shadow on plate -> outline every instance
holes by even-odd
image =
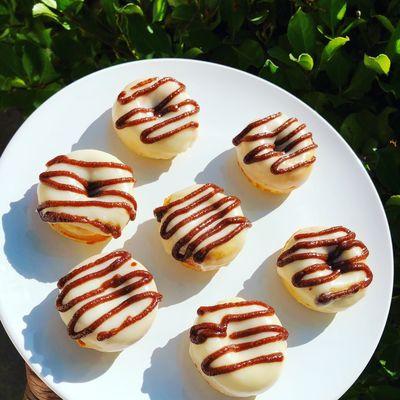
[[[86,382],[90,381],[106,372],[111,366],[117,357],[119,353],[103,353],[88,349],[82,349],[68,336],[66,328],[55,308],[55,301],[58,291],[56,288],[39,304],[27,315],[23,319],[26,325],[23,331],[24,341],[24,346],[27,351],[31,352],[30,363],[41,365],[41,376],[52,376],[55,382]]]
[[[114,131],[112,124],[112,118],[111,109],[108,109],[95,120],[82,134],[78,142],[72,146],[72,150],[87,149],[98,149],[112,154],[121,160],[134,168],[134,175],[137,180],[136,186],[140,186],[157,180],[161,175],[169,170],[172,160],[158,160],[142,157],[130,151],[120,140]]]
[[[93,245],[88,245],[75,242],[61,236],[50,228],[47,223],[42,222],[36,211],[37,204],[36,185],[33,185],[20,200],[11,203],[9,212],[3,215],[2,220],[5,238],[4,251],[11,266],[20,274],[26,278],[33,279],[43,282],[55,282],[77,264],[90,256],[100,252],[107,242]]]
[[[253,222],[254,222],[271,212],[282,204],[288,196],[287,194],[283,195],[275,195],[268,193],[256,188],[249,182],[240,169],[237,164],[235,148],[232,148],[220,154],[209,163],[204,170],[197,175],[195,179],[196,183],[215,183],[224,188],[225,193],[237,196],[242,202],[243,213]]]
[[[182,398],[195,400],[199,399],[206,400],[228,400],[233,398],[226,396],[213,389],[203,378],[197,370],[190,358],[189,353],[189,336],[188,331],[184,331],[171,340],[163,347],[158,348],[154,350],[151,360],[151,366],[145,370],[143,377],[142,393],[147,393],[152,400],[161,400]],[[255,399],[255,396],[244,398],[248,400]]]
[[[325,330],[334,318],[334,314],[319,313],[308,309],[297,302],[287,291],[281,282],[276,270],[276,261],[281,251],[277,251],[265,260],[248,280],[244,284],[244,288],[239,292],[239,296],[249,300],[254,299],[265,301],[274,308],[282,324],[289,332],[288,347],[294,347],[302,345],[311,341]]]
[[[164,296],[161,303],[161,307],[179,303],[193,296],[202,290],[209,282],[215,274],[215,272],[204,273],[191,270],[176,261],[163,250],[159,233],[159,228],[156,219],[151,219],[144,222],[138,226],[137,231],[132,238],[125,242],[124,249],[130,251],[135,258],[148,268],[155,278],[158,289]]]

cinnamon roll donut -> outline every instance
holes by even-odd
[[[364,295],[373,278],[372,272],[366,263],[369,252],[365,244],[356,238],[356,234],[343,226],[336,226],[331,228],[317,227],[304,228],[298,231],[289,239],[277,261],[277,271],[287,289],[297,301],[309,308],[319,312],[334,313],[343,310],[360,300]]]
[[[272,307],[260,301],[247,301],[241,298],[236,298],[223,301],[213,306],[200,307],[197,311],[198,316],[190,331],[190,342],[189,352],[192,360],[203,377],[212,387],[226,395],[238,397],[245,397],[259,394],[267,389],[279,378],[283,365],[287,347],[286,340],[289,333],[282,326]]]
[[[56,301],[56,306],[62,319],[67,326],[69,336],[81,346],[105,352],[116,352],[124,349],[144,336],[151,326],[156,315],[159,303],[162,297],[157,291],[153,277],[147,269],[137,261],[133,260],[128,252],[120,250],[105,254],[98,254],[82,262],[74,268],[58,282],[59,294]]]
[[[111,237],[119,237],[123,228],[136,216],[136,202],[133,196],[134,179],[131,168],[112,155],[98,150],[79,150],[66,155],[57,156],[47,163],[47,170],[39,175],[38,196],[39,205],[37,209],[42,220],[49,223],[52,228],[64,236],[80,242],[93,243],[103,241]]]
[[[258,188],[277,194],[288,193],[305,182],[311,172],[313,164],[316,160],[315,153],[317,146],[313,140],[312,133],[308,131],[306,124],[300,122],[295,118],[290,118],[279,112],[265,118],[252,122],[233,139],[233,143],[236,147],[238,163],[245,176]]]
[[[197,138],[199,104],[187,94],[185,85],[171,77],[153,77],[133,81],[128,84],[119,95],[113,106],[113,122],[116,133],[131,150],[143,156],[159,159],[169,159],[188,149]]]
[[[240,205],[240,200],[234,196],[228,196],[223,193],[223,189],[213,184],[197,184],[171,195],[164,200],[164,205],[155,209],[154,213],[160,225],[160,233],[163,245],[167,253],[188,267],[200,271],[208,271],[216,269],[229,263],[235,258],[245,244],[246,232],[251,225],[248,219],[244,217]]]

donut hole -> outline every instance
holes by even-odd
[[[333,270],[339,270],[340,268],[340,264],[338,263],[337,262],[338,255],[336,249],[329,251],[327,255],[327,259],[326,263],[332,271]]]
[[[342,255],[346,250],[346,246],[342,244],[344,243],[340,243],[335,246],[328,249],[328,251],[326,263],[332,271],[340,271],[345,272],[349,268],[354,260],[350,258],[351,259],[342,259]]]
[[[98,194],[100,190],[100,186],[99,186],[98,182],[92,181],[88,181],[88,183],[86,187],[87,196],[90,198],[97,197]]]
[[[289,149],[288,143],[289,144],[291,143],[284,142],[286,143],[281,143],[276,137],[274,141],[271,145],[271,150],[277,152],[284,154],[287,154]]]

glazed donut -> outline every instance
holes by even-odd
[[[113,122],[116,133],[128,147],[139,155],[159,159],[169,159],[174,157],[178,154],[187,150],[197,138],[199,105],[196,101],[192,100],[186,92],[184,84],[170,77],[153,77],[140,80],[136,80],[127,85],[119,95],[113,107]]]
[[[128,252],[120,250],[105,254],[99,254],[89,258],[75,267],[65,276],[59,280],[58,285],[60,292],[56,301],[56,306],[62,319],[67,326],[69,336],[81,346],[105,352],[112,352],[121,351],[144,336],[151,326],[156,315],[159,303],[162,297],[158,292],[152,276],[145,267],[133,259]]]
[[[315,153],[317,146],[313,140],[312,133],[308,131],[306,125],[295,118],[289,118],[280,112],[265,118],[252,122],[233,139],[233,143],[236,147],[238,163],[245,176],[257,187],[269,192],[279,194],[288,193],[303,184],[310,174],[313,164],[316,160]]]
[[[247,301],[241,298],[235,298],[220,302],[213,306],[200,307],[197,311],[198,317],[190,331],[190,342],[189,352],[192,360],[201,374],[212,387],[226,395],[238,397],[244,397],[256,395],[266,390],[278,379],[282,369],[287,347],[286,340],[289,333],[282,326],[272,307],[260,301]]]
[[[121,231],[129,221],[134,219],[136,215],[136,202],[132,195],[135,181],[132,174],[132,169],[110,154],[96,150],[79,150],[66,155],[55,157],[47,163],[47,171],[40,174],[39,178],[38,193],[39,205],[37,209],[42,220],[49,223],[51,227],[64,236],[80,242],[93,243],[106,240],[111,237],[115,238],[121,236]]]
[[[312,227],[299,230],[289,239],[277,261],[277,271],[287,289],[298,302],[313,310],[329,313],[334,313],[341,311],[354,304],[364,296],[366,289],[370,284],[373,278],[373,274],[365,262],[369,253],[364,243],[356,239],[356,234],[343,226],[330,227],[332,228]]]
[[[188,267],[200,271],[208,271],[216,269],[229,263],[233,260],[243,247],[246,236],[246,231],[251,225],[248,219],[244,217],[240,205],[240,200],[234,196],[228,196],[223,193],[223,189],[213,184],[198,184],[173,194],[164,200],[164,205],[155,209],[154,213],[160,225],[160,233],[164,249],[176,259]]]

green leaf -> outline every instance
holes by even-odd
[[[386,52],[387,52],[389,56],[393,61],[398,59],[400,55],[400,21],[399,21],[395,29],[392,33],[389,41],[386,47]]]
[[[376,168],[376,174],[378,179],[383,186],[389,191],[393,193],[400,193],[400,149],[390,145],[379,151],[379,159]]]
[[[263,77],[268,73],[274,74],[278,71],[279,67],[275,64],[274,64],[272,60],[268,59],[267,59],[264,64],[260,72],[260,76]]]
[[[201,55],[203,54],[203,52],[200,48],[196,47],[193,47],[185,52],[184,55],[185,58],[196,58]]]
[[[176,20],[185,21],[189,21],[194,18],[193,17],[195,14],[195,9],[193,5],[186,4],[182,4],[182,5],[177,6],[173,11],[171,15],[172,18]]]
[[[14,47],[10,44],[2,42],[0,42],[0,75],[4,75],[6,77],[15,77],[23,75],[23,69],[21,59],[16,52]]]
[[[394,32],[395,29],[391,21],[386,16],[382,15],[374,15],[374,16],[382,25],[384,27],[390,32]]]
[[[247,10],[247,0],[223,0],[221,3],[221,15],[222,19],[227,25],[229,32],[233,35],[240,29],[245,19],[246,14]]]
[[[278,46],[274,46],[276,47],[273,47],[268,50],[268,54],[273,58],[281,62],[287,66],[291,67],[293,65],[292,64],[289,58],[289,54],[282,48]]]
[[[311,71],[313,69],[314,63],[312,56],[311,56],[307,53],[301,53],[298,58],[294,57],[290,52],[289,56],[290,60],[291,60],[299,64],[303,69],[307,71]]]
[[[340,132],[350,146],[356,151],[360,150],[361,147],[367,136],[365,129],[365,126],[369,127],[365,122],[374,117],[368,112],[363,112],[361,113],[353,113],[347,116],[344,120],[340,128]]]
[[[378,83],[380,87],[385,93],[389,93],[391,94],[396,98],[400,99],[400,81],[398,78],[400,71],[400,66],[395,64],[394,63],[392,72],[389,77],[383,76],[383,79],[378,78]]]
[[[339,30],[340,34],[341,35],[345,35],[347,34],[354,29],[365,24],[367,20],[360,18],[352,21],[346,26],[343,29]]]
[[[115,9],[119,14],[130,15],[136,14],[142,16],[144,16],[142,9],[137,5],[132,3],[128,3],[122,7],[117,7],[119,6],[114,5]]]
[[[377,146],[380,144],[384,145],[389,141],[393,131],[389,123],[389,117],[397,110],[391,107],[387,107],[379,114],[375,114],[369,111],[364,110],[356,113],[349,114],[342,123],[340,130],[343,136],[348,142],[354,150],[359,151],[367,139],[373,139]]]
[[[379,74],[383,74],[387,75],[389,73],[391,62],[389,58],[386,54],[381,54],[375,57],[369,56],[365,54],[364,57],[364,65],[368,68],[372,70],[373,70]]]
[[[56,79],[58,75],[55,71],[52,64],[50,52],[38,46],[31,43],[26,43],[23,48],[22,63],[26,74],[31,82],[39,83],[44,84]]]
[[[42,16],[46,16],[55,20],[58,20],[58,18],[56,14],[48,8],[45,4],[42,3],[38,3],[34,5],[32,9],[32,13],[34,17]]]
[[[17,78],[7,78],[1,75],[0,76],[0,91],[9,91],[13,89],[11,88],[26,88],[27,86],[25,82],[20,78],[16,77]]]
[[[75,14],[79,12],[82,6],[83,6],[84,0],[57,0],[57,8],[61,11],[67,11],[71,12]]]
[[[316,25],[313,19],[310,15],[303,12],[300,7],[295,14],[289,21],[287,34],[289,42],[296,53],[304,53],[302,52],[312,53],[315,47],[316,39]]]
[[[344,0],[321,0],[317,3],[320,8],[320,13],[321,18],[330,29],[332,33],[334,32],[336,27],[340,21],[342,21],[346,13],[347,7],[347,2]]]
[[[400,195],[392,195],[387,201],[385,205],[385,209],[387,214],[391,229],[393,239],[397,246],[400,246]],[[395,359],[389,363],[392,365],[389,365],[388,360],[380,360],[381,364],[385,370],[389,375],[394,376],[399,375],[400,373],[399,357],[397,357],[397,363]],[[394,347],[399,351],[398,343],[396,343]],[[393,351],[388,355],[393,354]]]
[[[391,115],[393,115],[397,110],[393,107],[385,107],[376,117],[376,126],[375,130],[374,135],[380,142],[383,145],[389,141],[394,129],[390,125],[389,119]]]
[[[330,80],[341,93],[343,88],[348,84],[350,79],[350,75],[354,70],[354,64],[350,58],[346,54],[339,51],[335,53],[332,57],[329,62],[325,63],[322,67],[326,72]]]
[[[285,88],[288,88],[289,84],[285,75],[285,74],[281,68],[275,64],[274,64],[272,60],[268,59],[267,59],[264,64],[259,74],[260,76],[261,77],[275,84]]]
[[[41,3],[38,3],[33,6],[32,10],[32,14],[34,18],[41,17],[45,17],[50,19],[56,22],[68,30],[70,29],[70,24],[67,22],[60,19],[57,14],[56,14],[51,10],[45,4]]]
[[[239,47],[234,48],[237,53],[239,57],[239,63],[240,67],[244,69],[250,66],[261,67],[263,63],[264,59],[264,52],[259,42],[250,39],[246,39]]]
[[[154,0],[153,5],[153,22],[159,22],[163,20],[164,20],[166,14],[167,6],[167,0]]]
[[[377,386],[374,386],[370,388],[371,393],[379,398],[387,400],[398,400],[400,397],[400,388],[387,385],[381,385]]]
[[[349,86],[344,93],[347,97],[354,99],[358,99],[365,95],[369,91],[371,87],[372,83],[376,76],[376,72],[370,69],[366,68],[364,64],[360,63],[354,73]]]
[[[41,0],[42,3],[51,8],[56,9],[57,9],[57,1],[53,0]],[[57,0],[59,1],[61,0]]]
[[[187,43],[188,47],[196,47],[201,48],[203,52],[207,52],[219,46],[220,42],[219,38],[216,34],[209,30],[205,29],[194,29],[188,32]]]
[[[321,64],[323,64],[329,62],[339,49],[347,43],[350,39],[346,36],[347,37],[337,37],[329,41],[329,42],[324,48],[322,52],[321,59]]]

